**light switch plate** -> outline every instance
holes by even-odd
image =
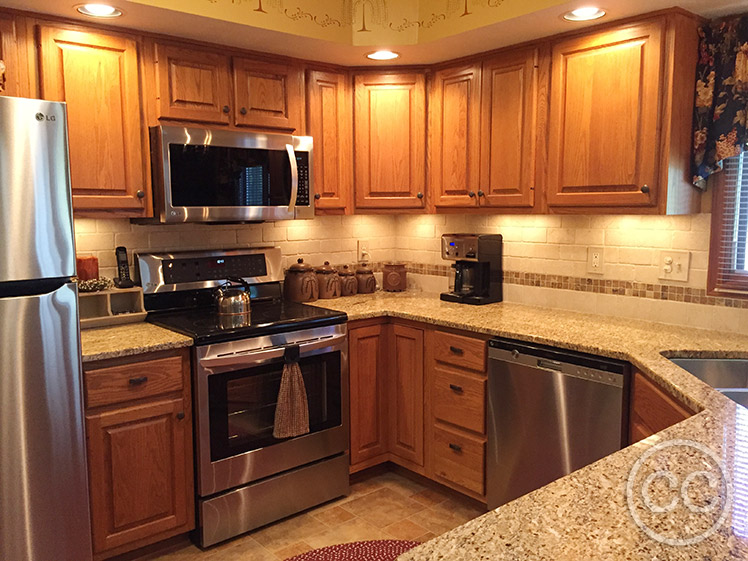
[[[604,248],[601,246],[591,246],[587,248],[587,272],[594,274],[603,274],[604,256]]]
[[[357,243],[357,256],[359,262],[365,262],[371,260],[370,247],[370,240],[359,239]]]
[[[688,277],[690,265],[690,252],[686,251],[668,250],[661,250],[658,263],[659,267],[659,278],[663,280],[677,281],[688,282]]]

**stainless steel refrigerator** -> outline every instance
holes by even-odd
[[[70,278],[76,274],[65,104],[38,100],[0,97],[0,559],[7,561],[86,561],[92,559],[83,409],[77,288]]]

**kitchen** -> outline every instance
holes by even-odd
[[[6,559],[324,559],[329,545],[356,558],[536,558],[658,556],[744,558],[748,552],[744,471],[746,370],[748,323],[745,276],[744,121],[745,23],[709,28],[706,20],[745,14],[745,1],[611,2],[596,11],[575,2],[321,2],[314,8],[286,0],[254,2],[121,2],[112,8],[54,2],[4,0],[0,2],[2,94],[67,103],[28,106],[33,124],[18,122],[20,112],[3,112],[1,170],[0,194],[2,342],[1,420],[13,436],[0,443],[0,551]],[[303,427],[278,438],[280,391],[288,379],[292,403],[301,377],[305,389]],[[53,146],[61,166],[28,165],[24,142]],[[679,468],[653,478],[640,473],[645,461]],[[385,46],[401,58],[372,62],[364,57]],[[53,292],[63,291],[49,310],[29,311]],[[80,347],[83,364],[65,354]],[[706,525],[696,537],[678,531]]]

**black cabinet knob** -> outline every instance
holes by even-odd
[[[224,105],[222,109],[223,113],[228,114],[230,110],[230,107],[228,105]]]
[[[641,190],[642,193],[646,193],[645,194],[650,192],[650,190],[649,186],[645,184],[645,185],[642,186],[640,190]]]
[[[485,195],[484,191],[480,190],[477,193],[479,197],[484,197]]]
[[[242,115],[246,115],[247,113],[247,109],[245,107],[241,107],[240,110],[240,114]]]
[[[417,194],[417,198],[419,199],[423,199],[424,195],[422,192],[418,192]]]
[[[474,198],[476,195],[476,193],[474,191],[470,191],[469,190],[468,195],[470,198]]]
[[[178,420],[181,420],[185,418],[185,413],[183,412],[178,412],[176,416]]]
[[[322,196],[318,193],[317,192],[314,196],[315,201],[316,200],[319,200],[321,197]]]
[[[145,192],[142,190],[138,190],[136,193],[137,198],[142,199],[145,197]]]

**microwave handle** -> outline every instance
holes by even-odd
[[[286,150],[288,154],[291,171],[291,193],[288,211],[290,213],[295,213],[295,207],[297,202],[298,192],[298,171],[294,149],[292,144],[286,144]]]

